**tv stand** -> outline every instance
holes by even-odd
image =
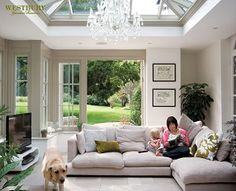
[[[39,151],[37,147],[28,147],[27,146],[28,150],[21,152],[23,153],[17,154],[17,157],[14,157],[14,161],[20,161],[20,164],[12,171],[22,171],[26,169],[36,163],[39,159]]]
[[[31,147],[24,147],[20,149],[19,150],[17,153],[18,154],[22,154],[31,149],[33,148]]]

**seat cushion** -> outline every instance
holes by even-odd
[[[169,167],[172,161],[172,159],[168,157],[157,156],[152,152],[146,152],[140,153],[136,151],[129,151],[131,152],[127,152],[123,153],[123,157],[124,163],[126,167]]]
[[[183,182],[184,184],[199,183],[233,183],[231,182],[236,183],[236,168],[232,167],[232,163],[224,161],[223,162],[217,161],[211,161],[206,159],[195,157],[190,157],[188,158],[183,158],[175,160],[171,163],[171,168],[180,178]]]
[[[95,168],[93,167],[100,168],[123,168],[124,166],[124,162],[122,158],[122,154],[117,152],[102,153],[92,152],[88,152],[90,153],[85,153],[81,155],[77,155],[72,161],[72,164],[73,168]]]

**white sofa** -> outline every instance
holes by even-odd
[[[183,158],[175,160],[167,157],[158,157],[153,154],[155,153],[149,152],[140,153],[137,151],[131,151],[122,153],[114,152],[103,153],[91,152],[87,152],[80,154],[78,150],[80,140],[78,140],[76,134],[68,140],[68,175],[78,175],[82,176],[86,175],[113,176],[173,176],[182,189],[186,191],[199,191],[197,190],[206,191],[216,191],[225,190],[231,191],[236,190],[236,167],[232,167],[232,163],[225,161],[221,162],[217,161],[211,161],[206,159],[194,157]],[[105,127],[107,134],[107,140],[115,140],[117,128],[121,127]],[[145,144],[147,143],[151,127],[143,127],[145,130]],[[83,134],[83,130],[80,133],[81,136]]]
[[[68,175],[106,175],[119,176],[123,175],[128,176],[171,176],[171,172],[170,165],[173,159],[166,157],[156,157],[154,153],[150,152],[139,153],[138,151],[133,151],[121,153],[117,152],[98,153],[96,152],[87,152],[80,154],[78,150],[78,140],[75,134],[68,141]],[[119,126],[103,126],[106,130],[107,141],[116,140],[116,130],[122,128]],[[150,128],[146,128],[144,135],[145,140],[143,145],[146,145],[148,138]],[[124,128],[132,129],[134,130],[138,128],[134,127],[128,126],[126,127],[121,127]],[[78,134],[83,134],[83,129],[82,131]]]

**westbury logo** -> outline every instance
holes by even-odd
[[[11,13],[14,14],[36,14],[44,10],[45,10],[45,5],[6,5],[5,9]]]

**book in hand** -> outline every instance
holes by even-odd
[[[180,135],[176,136],[174,139],[168,140],[170,148],[172,148],[178,146],[178,145],[180,142]]]

